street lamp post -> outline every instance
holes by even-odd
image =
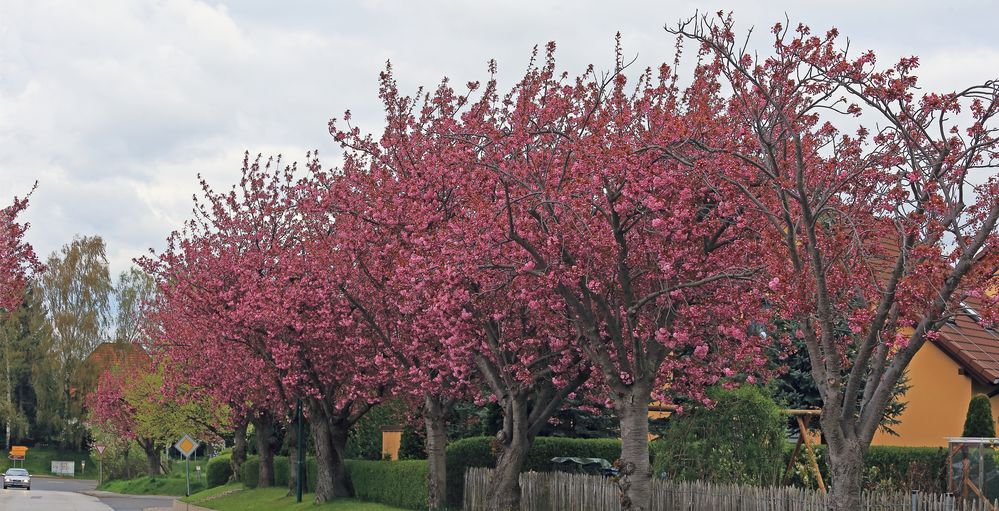
[[[297,439],[297,465],[296,469],[297,473],[296,496],[296,502],[302,502],[303,486],[304,448],[303,449],[304,441],[303,415],[301,398],[297,398],[297,409],[296,411],[298,424],[297,425],[298,430]]]

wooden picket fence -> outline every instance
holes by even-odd
[[[825,511],[827,507],[826,495],[816,490],[788,487],[758,487],[729,484],[654,480],[651,511]],[[526,511],[618,511],[618,486],[612,478],[598,476],[557,472],[528,472],[521,475],[521,510]],[[912,494],[900,492],[864,492],[862,511],[994,511],[996,503],[969,501],[964,502],[950,495],[918,493],[914,508]],[[484,468],[468,468],[465,474],[463,511],[490,511],[486,505],[486,490],[492,470]]]

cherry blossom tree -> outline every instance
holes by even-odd
[[[308,251],[320,243],[307,237],[335,235],[335,221],[324,219],[334,232],[305,230],[308,210],[299,206],[308,184],[296,177],[296,167],[245,158],[241,183],[228,192],[216,193],[204,182],[204,200],[197,205],[195,218],[171,238],[166,251],[157,258],[143,261],[147,271],[158,276],[164,301],[163,313],[169,316],[158,323],[172,327],[163,331],[159,340],[202,351],[201,355],[228,369],[213,374],[202,383],[229,389],[238,398],[240,387],[248,386],[253,393],[249,401],[257,412],[283,416],[277,411],[290,409],[296,398],[302,398],[306,406],[317,458],[316,501],[321,502],[353,493],[343,461],[348,428],[389,392],[392,380],[390,366],[379,364],[383,360],[376,341],[359,330],[353,316],[353,305],[343,298],[337,287],[339,273],[350,270],[335,252],[326,258]],[[319,169],[318,160],[310,158],[309,169]]]
[[[447,302],[431,308],[457,332],[447,341],[473,347],[475,367],[504,409],[504,429],[498,437],[500,454],[489,496],[491,505],[504,509],[518,508],[517,474],[532,438],[562,402],[588,380],[604,385],[622,423],[623,453],[622,503],[626,509],[647,509],[650,493],[647,408],[653,396],[668,403],[677,399],[705,400],[703,386],[754,378],[767,361],[762,347],[770,341],[752,333],[768,322],[761,292],[749,284],[763,267],[742,195],[709,185],[690,171],[695,156],[684,154],[691,132],[711,133],[718,105],[708,101],[710,92],[693,89],[681,96],[669,66],[642,74],[634,90],[628,90],[620,57],[614,73],[601,78],[591,69],[575,80],[556,74],[552,44],[542,65],[533,65],[510,93],[501,96],[492,77],[474,103],[469,99],[480,87],[472,82],[468,94],[457,94],[446,81],[421,104],[397,94],[389,72],[382,85],[390,128],[377,145],[351,128],[332,131],[338,139],[385,164],[392,179],[421,183],[411,192],[414,200],[430,202],[446,196],[455,206],[449,217],[432,216],[411,221],[417,226],[438,225],[434,237],[415,240],[431,247],[427,255],[450,280]],[[700,156],[697,165],[721,165],[720,157]]]
[[[667,30],[699,44],[703,59],[697,87],[717,92],[717,101],[724,104],[726,137],[691,138],[702,154],[728,157],[732,163],[702,173],[711,184],[737,190],[763,219],[758,224],[766,265],[767,299],[776,313],[793,322],[808,351],[812,374],[822,399],[821,427],[830,451],[833,509],[860,509],[863,458],[900,378],[918,350],[954,315],[971,313],[986,325],[995,325],[998,301],[986,291],[996,283],[999,206],[999,177],[996,172],[999,85],[993,81],[948,93],[922,92],[914,73],[920,63],[917,57],[903,58],[893,65],[879,65],[873,52],[851,55],[835,29],[816,35],[804,24],[793,28],[780,23],[773,26],[773,49],[760,56],[748,49],[748,40],[737,40],[732,17],[719,12],[718,17],[696,17]]]
[[[107,370],[100,376],[96,389],[88,397],[88,416],[87,421],[90,426],[123,439],[135,441],[146,454],[148,475],[156,476],[162,473],[160,453],[184,434],[191,434],[203,439],[218,439],[228,426],[228,409],[214,401],[210,395],[183,388],[180,393],[165,388],[164,375],[166,368],[155,365],[153,361],[144,357],[124,357],[122,362]]]
[[[331,122],[331,131],[347,150],[343,169],[321,180],[334,198],[327,207],[338,209],[337,227],[350,234],[338,240],[337,254],[352,254],[353,279],[344,283],[343,294],[358,307],[359,317],[384,344],[397,366],[397,392],[419,395],[424,402],[430,475],[430,506],[437,509],[445,504],[444,412],[455,398],[482,388],[479,399],[500,402],[504,412],[504,426],[497,439],[498,461],[489,499],[503,509],[515,507],[519,494],[518,478],[531,442],[565,399],[588,379],[582,354],[573,348],[574,331],[564,315],[542,307],[517,306],[533,293],[525,279],[479,270],[487,260],[491,242],[480,227],[465,220],[478,214],[467,176],[454,172],[455,154],[465,150],[452,144],[440,144],[441,123],[449,123],[448,109],[461,107],[462,99],[437,111],[427,103],[418,112],[419,99],[399,95],[390,68],[382,76],[381,94],[389,121],[378,143],[350,128],[341,131]],[[445,82],[437,92],[437,98],[450,96],[452,92]]]
[[[18,221],[18,216],[28,207],[30,194],[23,198],[14,197],[12,204],[0,209],[0,309],[9,313],[14,310],[20,305],[23,298],[23,292],[28,280],[33,273],[42,269],[30,244],[25,241],[24,237],[29,225]]]
[[[437,297],[448,292],[436,269],[424,255],[428,246],[413,242],[424,234],[416,224],[425,218],[426,201],[408,201],[400,185],[409,184],[382,173],[384,166],[360,167],[359,155],[347,155],[345,168],[335,173],[319,173],[319,189],[331,192],[317,195],[314,208],[335,216],[337,237],[315,237],[323,246],[308,249],[314,258],[321,254],[343,260],[328,266],[348,266],[352,271],[339,273],[338,292],[353,308],[353,319],[362,333],[379,343],[384,354],[378,364],[391,368],[395,393],[422,411],[426,432],[426,449],[428,456],[428,508],[440,509],[446,505],[446,465],[445,450],[447,439],[445,419],[456,401],[467,396],[476,380],[466,358],[448,350],[443,340],[448,333],[426,311]],[[328,223],[318,223],[314,229],[329,230]],[[309,215],[313,218],[327,218],[323,215]]]

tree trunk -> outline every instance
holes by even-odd
[[[274,427],[274,422],[270,416],[266,414],[261,417],[253,420],[253,424],[255,429],[257,447],[259,460],[258,483],[258,487],[264,488],[273,486],[275,481],[274,466],[274,445],[276,442]]]
[[[426,427],[426,449],[428,461],[428,509],[433,510],[443,509],[446,505],[446,449],[447,439],[445,422],[446,408],[441,398],[427,394],[425,400],[424,419]]]
[[[297,488],[297,464],[300,454],[297,447],[298,443],[298,428],[297,421],[293,420],[287,429],[287,434],[286,439],[289,455],[288,472],[288,496],[294,496]]]
[[[502,445],[497,457],[496,467],[487,490],[487,508],[499,511],[518,511],[520,507],[521,488],[519,484],[519,476],[526,460],[528,451],[532,442],[524,435],[519,438],[515,438],[508,444]]]
[[[834,433],[826,435],[830,459],[831,483],[830,494],[830,511],[849,511],[861,509],[862,499],[863,458],[868,446],[860,439],[845,439],[840,435]],[[823,432],[827,429],[826,421],[823,421]]]
[[[236,425],[234,432],[234,443],[230,463],[232,470],[232,474],[230,478],[230,482],[238,482],[241,478],[241,469],[246,459],[247,447],[247,422],[245,419],[239,421]]]
[[[147,473],[151,478],[161,474],[161,455],[157,445],[150,439],[141,439],[139,442],[147,458]]]
[[[651,470],[649,450],[648,406],[650,401],[650,386],[636,383],[628,388],[627,392],[617,394],[616,407],[620,423],[622,446],[619,479],[621,511],[644,511],[651,508]]]
[[[352,484],[344,463],[347,438],[349,423],[345,420],[332,419],[323,416],[323,412],[316,413],[318,406],[310,406],[312,413],[309,421],[314,440],[317,470],[315,485],[315,503],[321,503],[329,501],[335,498],[352,497],[353,492]]]
[[[519,477],[534,437],[531,432],[528,417],[528,400],[526,394],[522,392],[505,398],[502,405],[504,409],[504,426],[497,435],[495,443],[497,454],[496,467],[488,485],[486,500],[488,508],[497,511],[519,511],[520,505],[521,489],[519,483]]]

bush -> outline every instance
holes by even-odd
[[[428,472],[427,462],[423,460],[387,461],[348,460],[346,464],[351,478],[356,496],[362,500],[381,503],[386,505],[408,509],[426,509],[428,496],[427,481]]]
[[[220,455],[210,459],[207,464],[206,471],[206,482],[208,487],[213,487],[223,485],[227,483],[232,475],[231,458],[231,453]]]
[[[620,439],[578,439],[558,437],[537,437],[529,451],[523,471],[550,471],[552,468],[550,459],[557,456],[603,458],[613,462],[619,459],[621,446]],[[463,486],[465,469],[469,467],[494,467],[496,459],[492,446],[493,437],[473,437],[454,441],[449,444],[446,451],[447,462],[447,502],[450,507],[460,508],[463,500]]]
[[[245,487],[252,489],[258,487],[259,477],[259,457],[256,455],[247,456],[247,457],[241,468],[242,475],[241,479]]]
[[[785,416],[769,396],[756,386],[745,386],[732,390],[710,389],[708,394],[716,403],[713,408],[697,408],[686,414],[670,417],[662,436],[650,445],[654,455],[653,473],[671,479],[748,484],[766,486],[778,484],[782,469],[786,442],[785,429]]]
[[[125,480],[146,475],[147,467],[145,453],[136,445],[132,444],[126,449],[115,449],[107,448],[103,456],[103,477],[105,481],[114,480]],[[88,476],[91,471],[90,466],[92,462],[95,468],[100,466],[100,456],[92,461],[87,460],[87,470]],[[50,465],[46,465],[44,474],[48,472]],[[32,455],[38,453],[29,451],[29,460]],[[0,473],[4,470],[0,462]],[[31,464],[29,461],[29,471]],[[58,457],[54,459],[62,459]]]
[[[993,418],[990,401],[987,396],[979,394],[972,398],[969,405],[962,435],[963,437],[982,438],[991,438],[995,437],[995,424]]]

